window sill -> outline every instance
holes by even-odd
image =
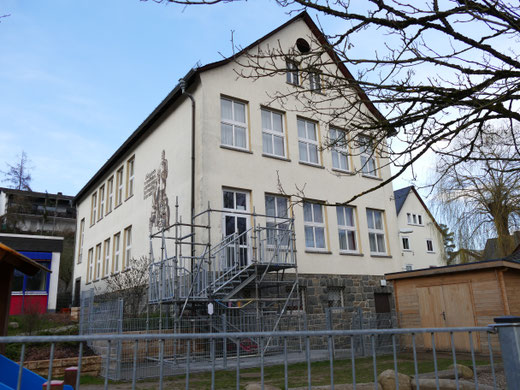
[[[321,169],[323,169],[325,168],[321,165],[307,162],[301,161],[299,161],[299,164],[308,166]]]
[[[280,156],[274,155],[263,153],[262,154],[263,157],[271,158],[284,161],[290,162],[291,160],[288,158]]]
[[[253,152],[247,149],[240,148],[227,145],[222,145],[221,143],[220,148],[240,152],[251,154],[253,154]]]
[[[89,227],[90,228],[92,228],[95,224],[96,223],[92,223]]]
[[[103,276],[101,279],[101,280],[105,280],[108,279],[109,275],[105,275],[107,276]]]
[[[424,226],[425,225],[419,224],[408,223],[409,226],[413,226],[424,227]]]
[[[374,180],[383,181],[383,179],[377,176],[370,175],[362,173],[362,177]]]
[[[132,198],[134,195],[133,193],[132,195],[128,196],[125,200],[125,202]]]
[[[300,84],[291,83],[286,81],[286,84],[294,87],[301,88],[303,89],[304,87]]]
[[[370,256],[376,258],[392,258],[392,256],[391,255],[381,254],[375,254],[371,253]]]
[[[436,252],[432,251],[428,251],[425,253],[430,254],[436,254]]]
[[[355,173],[351,171],[339,169],[340,168],[332,168],[331,170],[334,172],[340,173],[346,175],[352,176],[356,174]]]
[[[305,253],[320,254],[332,254],[332,252],[331,251],[315,249],[307,249],[306,248]]]
[[[352,252],[340,251],[339,253],[340,255],[351,256],[364,257],[364,254],[362,253],[356,252]]]
[[[98,223],[104,218],[102,217],[98,219],[97,222]]]
[[[114,210],[121,206],[122,204],[122,202],[118,204],[114,207]]]
[[[105,217],[113,212],[112,211],[111,209],[110,211],[108,211],[105,215]]]
[[[402,249],[403,252],[409,252],[410,253],[414,251],[410,249],[409,249]]]

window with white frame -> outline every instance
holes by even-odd
[[[286,61],[286,65],[287,69],[286,78],[287,83],[295,85],[299,85],[299,80],[298,65],[293,61]]]
[[[262,127],[263,149],[264,154],[272,155],[282,157],[286,157],[285,148],[285,138],[283,122],[283,114],[263,108],[261,109]]]
[[[134,191],[135,173],[134,175],[135,158],[133,157],[127,161],[127,176],[126,197],[129,198],[134,195]]]
[[[320,203],[304,202],[303,206],[304,216],[305,244],[307,249],[326,250],[325,233],[325,222],[323,210],[323,206]]]
[[[321,92],[322,90],[320,74],[318,71],[311,71],[313,72],[309,72],[309,86],[311,91],[317,92]]]
[[[109,238],[104,241],[104,251],[103,270],[103,276],[105,276],[109,275],[110,271],[110,238]]]
[[[347,146],[346,134],[345,132],[331,127],[329,130],[329,134],[330,142],[332,146],[331,150],[332,156],[332,164],[333,168],[339,170],[344,171],[348,171],[349,167],[347,151],[348,151]]]
[[[100,242],[97,246],[96,244],[96,250],[95,254],[96,258],[95,277],[95,280],[98,280],[100,278],[101,270],[102,255],[101,250],[101,244]]]
[[[116,206],[118,206],[122,204],[123,196],[123,185],[124,187],[123,179],[123,175],[124,169],[122,165],[117,171],[116,174]]]
[[[344,291],[343,287],[333,287],[329,286],[328,288],[327,286],[327,293],[328,307],[331,308],[335,308],[344,307]]]
[[[83,248],[84,238],[85,222],[85,218],[83,218],[80,223],[79,237],[78,250],[78,257],[77,262],[79,265],[82,261]]]
[[[340,248],[340,252],[358,252],[357,239],[357,235],[355,219],[355,208],[348,206],[337,206],[336,209],[337,213],[338,225],[339,242]]]
[[[112,176],[108,179],[107,184],[107,197],[106,214],[110,213],[112,211],[113,207],[114,184],[114,176]]]
[[[363,136],[359,136],[358,142],[360,149],[360,156],[361,160],[362,172],[365,175],[377,177],[375,152],[372,139],[369,137]]]
[[[402,247],[403,251],[409,251],[411,250],[410,245],[409,237],[405,236],[403,236],[401,237]]]
[[[290,232],[288,217],[288,200],[286,197],[271,195],[265,195],[266,214],[267,216],[266,223],[267,244],[272,246],[277,245],[281,245],[286,247],[289,245],[291,230]]]
[[[320,162],[319,157],[319,144],[317,134],[317,126],[315,122],[301,118],[298,118],[297,121],[298,132],[299,150],[299,158],[301,162],[319,165]]]
[[[427,239],[426,242],[427,252],[433,253],[434,251],[433,240],[429,239]]]
[[[99,189],[99,209],[98,220],[102,219],[104,215],[105,197],[105,185],[102,185]]]
[[[93,269],[94,265],[93,252],[93,248],[90,248],[88,252],[88,257],[87,261],[88,265],[87,276],[87,283],[92,281],[93,279],[94,274]]]
[[[422,226],[423,224],[422,214],[409,213],[407,213],[407,221],[409,225],[417,225]]]
[[[242,149],[247,149],[247,128],[246,105],[245,103],[227,98],[221,97],[221,143],[224,145]]]
[[[97,192],[96,192],[92,195],[91,200],[91,208],[90,225],[94,225],[96,221],[97,213]]]
[[[113,240],[113,260],[112,264],[113,272],[116,273],[120,271],[120,233],[118,233],[114,235]]]
[[[369,237],[370,250],[372,254],[381,255],[386,255],[385,232],[384,222],[383,211],[371,209],[366,210],[367,217],[367,221]]]
[[[130,265],[131,256],[132,236],[132,227],[130,226],[124,230],[124,243],[123,268],[127,269]]]

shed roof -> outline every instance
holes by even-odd
[[[509,260],[505,259],[499,259],[495,260],[489,260],[470,263],[450,265],[439,267],[434,267],[425,269],[421,269],[409,271],[404,271],[385,274],[385,278],[388,280],[407,279],[411,278],[432,276],[436,275],[483,270],[497,268],[507,268],[520,271],[520,261]]]
[[[40,270],[51,273],[51,271],[47,268],[35,261],[30,259],[11,248],[1,243],[0,244],[0,263],[7,263],[11,265],[16,269],[28,275],[34,275]]]

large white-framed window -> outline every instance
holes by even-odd
[[[135,175],[134,171],[135,165],[135,157],[131,157],[127,162],[127,172],[126,193],[126,197],[127,199],[134,195],[134,191]]]
[[[116,233],[113,237],[113,254],[112,269],[113,273],[116,273],[120,271],[120,233]]]
[[[105,185],[103,184],[99,189],[98,194],[99,192],[99,209],[98,220],[102,219],[104,215],[105,201]]]
[[[408,236],[401,236],[401,242],[403,251],[411,251],[410,241]]]
[[[128,226],[124,231],[124,244],[123,265],[123,269],[125,269],[130,267],[131,256],[132,238],[132,226]]]
[[[97,192],[94,192],[94,194],[92,194],[91,201],[91,207],[90,224],[91,226],[95,224],[97,215]]]
[[[367,176],[377,177],[377,169],[375,151],[373,146],[373,142],[371,138],[366,136],[358,136],[358,142],[360,150],[361,166],[362,173]]]
[[[311,91],[321,93],[322,91],[321,79],[320,74],[318,71],[314,70],[315,71],[310,71],[308,76],[309,78],[309,87]]]
[[[265,198],[266,216],[267,214],[266,222],[267,244],[270,246],[281,246],[288,247],[290,240],[290,234],[291,234],[288,217],[288,213],[289,199],[286,197],[267,194],[266,193]]]
[[[385,234],[384,218],[383,211],[379,210],[371,209],[366,209],[368,230],[369,236],[369,242],[371,254],[380,255],[386,255],[387,253],[386,249]]]
[[[85,218],[82,218],[80,222],[80,226],[79,233],[78,238],[79,236],[78,249],[78,253],[77,264],[81,264],[82,260],[83,252],[84,234],[85,228]]]
[[[123,191],[124,183],[123,181],[124,167],[122,166],[117,170],[116,175],[116,207],[122,204],[123,196]]]
[[[316,165],[320,165],[319,148],[318,136],[317,129],[317,125],[315,122],[302,118],[298,118],[297,121],[298,132],[299,150],[299,158],[300,162],[302,162]]]
[[[283,122],[283,114],[275,111],[264,108],[261,109],[262,127],[263,149],[263,154],[272,155],[280,157],[286,157],[285,138]]]
[[[233,147],[235,148],[247,150],[248,141],[247,124],[246,103],[229,98],[221,97],[221,141],[222,145]]]
[[[313,202],[304,202],[303,206],[304,216],[305,244],[307,249],[318,250],[326,250],[325,229],[325,222],[323,206],[322,204]]]
[[[329,130],[329,136],[330,142],[332,146],[331,150],[332,156],[332,163],[333,169],[344,171],[349,171],[348,151],[346,135],[344,131],[331,127]]]
[[[104,241],[104,246],[103,250],[104,254],[103,265],[103,277],[109,275],[110,271],[110,238],[109,238]]]
[[[106,214],[108,214],[113,210],[114,186],[114,177],[113,175],[108,179],[107,184],[107,199],[106,210]]]
[[[287,59],[286,64],[287,71],[286,75],[286,79],[287,83],[295,85],[299,85],[299,75],[298,66],[296,62]]]
[[[356,208],[349,206],[337,206],[336,208],[338,223],[338,231],[339,237],[340,253],[356,253],[359,251],[357,241],[356,216]]]
[[[434,253],[434,249],[433,240],[429,239],[426,239],[426,244],[427,252],[430,253]]]
[[[95,272],[95,280],[98,280],[100,277],[101,272],[102,260],[101,243],[100,243],[96,245],[95,256],[96,261]]]
[[[88,266],[87,273],[87,283],[91,282],[93,280],[94,274],[93,268],[94,268],[93,248],[90,248],[88,251],[87,266]]]

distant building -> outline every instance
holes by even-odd
[[[59,192],[55,194],[19,190],[0,187],[0,232],[12,232],[23,233],[27,232],[36,233],[44,233],[53,235],[58,232],[74,232],[76,223],[76,211],[72,203],[73,197],[64,195]]]

